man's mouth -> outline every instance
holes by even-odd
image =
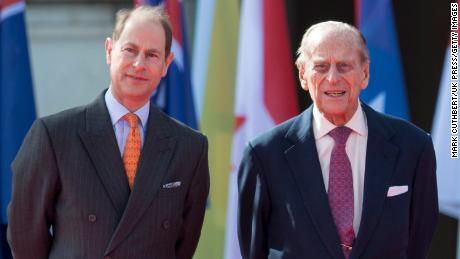
[[[146,78],[142,76],[133,75],[127,74],[127,77],[132,79],[137,80],[147,81],[147,78]]]
[[[344,95],[345,95],[346,91],[327,91],[324,93],[328,96],[333,97],[340,97]]]

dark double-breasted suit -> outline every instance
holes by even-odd
[[[8,240],[15,258],[166,258],[191,258],[197,245],[204,216],[206,200],[209,190],[209,176],[207,154],[207,141],[205,137],[170,118],[151,105],[144,141],[133,190],[129,189],[122,160],[104,98],[102,93],[93,103],[56,114],[35,121],[12,165],[13,175],[13,187],[12,200],[8,209],[9,220]]]
[[[250,142],[243,159],[239,172],[238,182],[239,192],[239,239],[243,258],[259,259],[264,258],[298,258],[309,259],[344,258],[339,239],[330,210],[312,128],[312,106],[300,115],[284,123]],[[360,225],[350,258],[406,258],[417,259],[425,257],[437,223],[438,211],[435,169],[436,165],[432,142],[429,135],[408,122],[378,113],[363,103],[363,110],[366,116],[368,128],[368,139],[365,166],[365,174],[362,213]],[[407,191],[394,196],[388,194],[391,186],[407,186]]]

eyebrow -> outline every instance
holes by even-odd
[[[135,47],[139,49],[139,46],[136,44],[132,42],[127,42],[123,44],[122,43],[122,47],[129,46]],[[161,54],[162,53],[160,49],[154,48],[150,49],[147,49],[146,52],[150,52],[157,53]]]
[[[329,60],[330,59],[312,59],[312,63],[314,64],[325,63],[330,63]],[[355,61],[352,59],[346,59],[342,60],[337,60],[333,63],[352,63]]]

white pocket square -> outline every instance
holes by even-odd
[[[390,197],[399,195],[404,193],[408,191],[408,186],[406,185],[402,185],[404,186],[393,186],[389,187],[387,194],[387,197]]]
[[[171,182],[163,185],[162,187],[165,189],[177,188],[181,186],[181,182],[179,181],[175,182]]]

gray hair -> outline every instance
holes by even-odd
[[[360,46],[360,54],[362,63],[369,61],[369,52],[366,46],[366,42],[364,37],[360,31],[355,27],[349,24],[341,22],[335,21],[327,21],[325,22],[317,23],[308,28],[304,34],[300,45],[297,51],[297,55],[296,64],[298,66],[303,66],[307,60],[308,43],[309,37],[314,30],[326,28],[333,28],[334,31],[341,32],[350,32],[358,42]]]

